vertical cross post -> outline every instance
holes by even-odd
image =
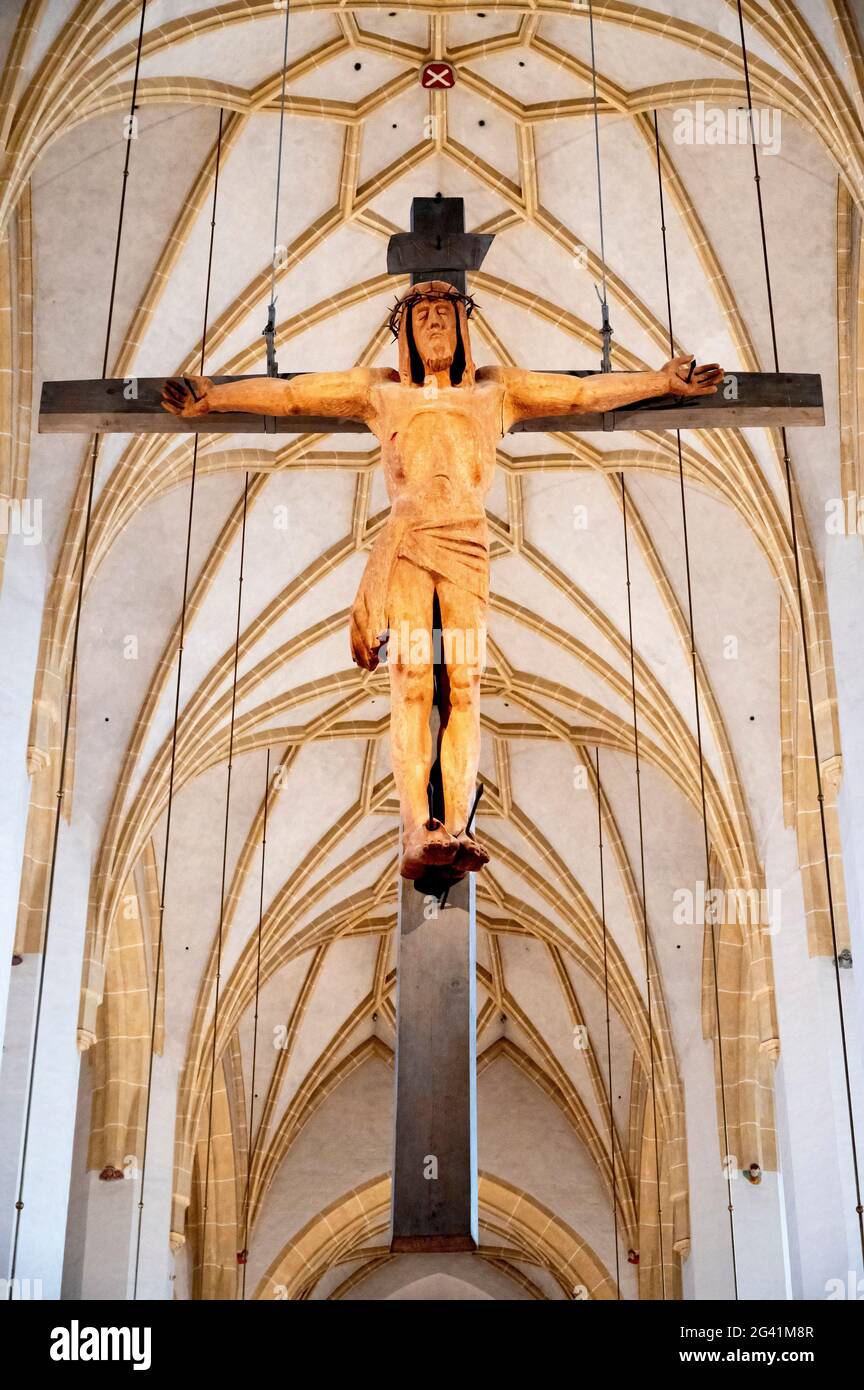
[[[435,898],[415,892],[413,885],[402,879],[399,906],[398,1027],[396,1058],[396,1113],[393,1176],[391,1252],[471,1251],[477,1247],[476,1044],[475,939],[476,928],[474,875],[468,875],[450,890],[445,908],[434,915]]]
[[[443,885],[432,877],[415,883],[399,879],[395,1136],[392,1189],[392,1253],[473,1251],[478,1245],[476,1103],[476,901],[474,874],[470,874],[450,887],[442,908]],[[436,597],[433,621],[436,680],[433,737],[438,735],[441,656],[440,614]],[[437,759],[430,776],[431,808],[436,817],[444,818],[440,765]]]

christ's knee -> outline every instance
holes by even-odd
[[[431,664],[399,661],[391,666],[392,696],[398,702],[416,710],[421,710],[425,707],[431,708],[433,688]]]
[[[463,714],[473,711],[479,711],[481,676],[470,668],[457,666],[448,672],[449,681],[448,702],[451,714]]]

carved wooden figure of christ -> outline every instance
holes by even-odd
[[[215,385],[205,377],[167,381],[164,390],[164,409],[186,419],[214,412],[245,412],[273,417],[298,415],[351,418],[362,421],[379,438],[391,513],[372,551],[353,607],[350,640],[354,662],[368,670],[376,669],[385,641],[390,680],[392,761],[403,819],[402,876],[413,880],[434,868],[456,879],[487,864],[489,856],[467,825],[476,783],[480,749],[480,687],[484,658],[489,585],[489,553],[484,501],[493,480],[498,442],[518,421],[608,411],[631,403],[669,395],[693,397],[716,393],[724,377],[719,365],[696,366],[690,355],[673,358],[658,371],[578,377],[499,367],[474,369],[469,336],[470,297],[442,279],[417,284],[397,302],[391,320],[399,347],[399,370],[363,369],[307,374],[290,379],[260,378]],[[444,666],[439,749],[444,798],[444,822],[431,817],[427,794],[432,754],[430,716],[433,697],[433,608],[436,595],[440,609]]]

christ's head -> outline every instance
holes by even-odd
[[[450,383],[454,386],[474,384],[474,367],[469,341],[468,318],[474,306],[472,298],[446,281],[435,280],[416,284],[395,303],[388,323],[399,344],[399,373],[404,385],[422,385],[430,377],[449,372]]]
[[[411,307],[411,327],[414,344],[423,366],[425,377],[449,370],[456,353],[457,343],[457,328],[455,306],[451,299],[439,296],[421,299]]]

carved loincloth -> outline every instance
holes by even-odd
[[[398,559],[403,557],[433,576],[443,578],[488,603],[489,583],[489,557],[486,515],[455,519],[451,521],[427,520],[421,517],[400,517],[391,513],[370,554],[354,604],[354,617],[360,628],[377,638],[389,627],[389,597],[392,574]]]
[[[420,520],[396,523],[401,532],[394,559],[405,558],[430,574],[447,579],[461,589],[479,597],[484,603],[488,602],[489,568],[487,525],[485,515],[468,519],[459,518],[448,522]]]

